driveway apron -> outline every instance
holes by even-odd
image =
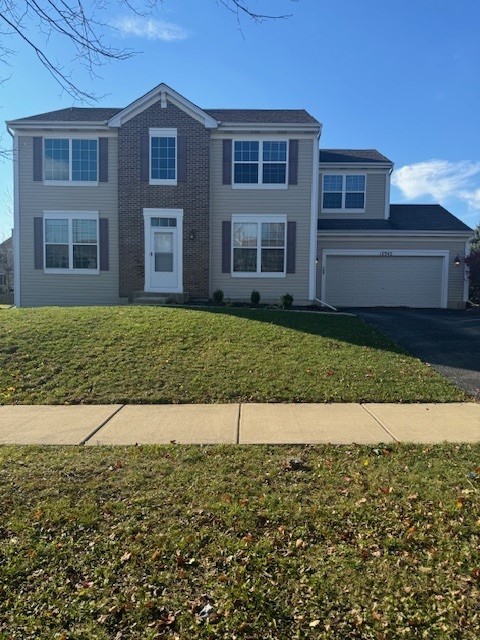
[[[480,400],[480,309],[462,310],[383,309],[349,309],[411,353],[430,365],[442,375],[475,398]]]

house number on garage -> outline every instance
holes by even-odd
[[[385,256],[390,257],[388,256],[393,256],[393,252],[391,251],[382,251],[378,254],[381,256]]]

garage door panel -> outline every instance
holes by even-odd
[[[405,306],[421,308],[442,307],[442,288],[443,258],[439,256],[400,256],[328,255],[326,259],[326,282],[325,301],[335,306]]]

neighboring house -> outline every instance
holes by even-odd
[[[13,280],[14,282],[13,266],[14,262],[13,257],[13,238],[11,237],[0,243],[0,303],[13,303]]]
[[[295,304],[306,305],[318,299],[335,306],[362,306],[463,307],[467,293],[464,268],[453,265],[457,256],[464,257],[471,230],[439,205],[389,205],[391,162],[375,150],[319,150],[321,124],[304,110],[201,109],[163,83],[124,109],[69,108],[7,122],[14,139],[15,205],[15,303],[19,306],[118,304],[154,294],[179,299],[207,300],[218,287],[232,300],[249,300],[252,289],[260,291],[263,301],[277,301],[287,291],[294,296]]]

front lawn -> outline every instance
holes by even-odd
[[[186,308],[96,307],[75,308],[10,309],[1,313],[0,364],[0,403],[215,403],[240,401],[253,402],[443,402],[465,400],[465,394],[413,357],[355,317],[275,310],[218,308],[200,309]]]
[[[165,447],[96,448],[0,447],[0,638],[11,640],[66,640],[239,639],[394,640],[406,638],[477,640],[480,636],[480,502],[480,445],[304,447],[192,447],[172,445]]]

